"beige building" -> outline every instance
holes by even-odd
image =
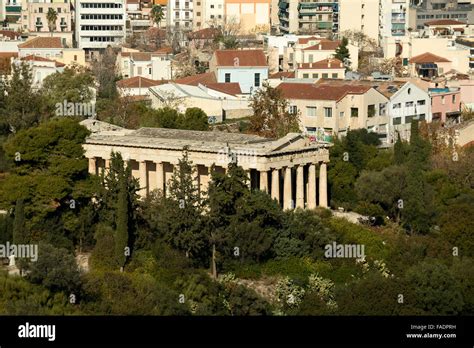
[[[268,193],[282,205],[284,209],[291,209],[295,207],[312,209],[317,206],[328,207],[327,184],[327,164],[329,160],[329,144],[324,142],[312,142],[301,134],[291,133],[277,140],[250,135],[220,132],[210,132],[152,128],[142,128],[138,130],[128,130],[89,119],[81,122],[93,132],[84,143],[85,155],[89,160],[89,173],[98,174],[110,167],[110,156],[112,151],[121,153],[122,157],[128,161],[132,168],[132,175],[139,180],[142,198],[157,189],[167,194],[168,186],[174,170],[182,156],[183,149],[188,146],[188,156],[196,170],[195,184],[202,195],[206,193],[210,181],[211,169],[214,165],[216,171],[224,172],[232,161],[241,166],[248,174],[251,189],[259,189]]]
[[[64,38],[66,43],[72,47],[72,19],[71,6],[70,2],[67,0],[62,2],[49,2],[27,1],[22,1],[22,13],[21,20],[22,30],[26,32],[34,33],[38,36],[48,35],[51,36],[51,31],[54,36],[60,36]],[[57,19],[55,23],[50,27],[47,17],[48,11],[52,8],[56,13]]]
[[[227,23],[238,23],[240,26],[240,32],[243,34],[253,31],[268,31],[270,26],[270,0],[226,0],[224,4],[224,17]]]
[[[295,71],[295,78],[300,79],[305,79],[309,78],[314,79],[325,78],[340,79],[344,79],[345,75],[345,68],[343,64],[340,60],[336,59],[326,59],[321,61],[313,63],[299,63]]]
[[[379,4],[379,0],[340,0],[339,3],[340,11],[339,15],[340,19],[339,29],[340,33],[347,31],[359,31],[378,42],[379,38],[379,12],[380,8]]]
[[[32,55],[54,60],[67,65],[74,65],[85,66],[85,51],[77,48],[65,48],[60,37],[36,37],[18,45],[19,57],[24,57]]]
[[[389,99],[370,85],[342,84],[329,84],[323,80],[321,84],[283,82],[278,87],[289,102],[291,112],[299,115],[301,128],[304,132],[312,135],[324,132],[326,138],[335,135],[339,137],[347,134],[349,130],[364,128],[380,134],[382,143],[386,139],[389,129],[389,120],[386,108]]]

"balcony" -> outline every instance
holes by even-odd
[[[43,26],[42,22],[36,22],[35,24],[36,28],[42,28]]]

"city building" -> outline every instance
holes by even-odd
[[[262,86],[263,82],[267,79],[269,70],[265,55],[263,50],[216,50],[213,55],[209,64],[210,71],[215,73],[217,82],[222,83],[226,83],[235,82],[239,83],[242,92],[246,94],[251,93]]]
[[[40,56],[28,55],[28,56],[20,58],[14,61],[14,64],[19,64],[23,62],[27,63],[31,69],[32,81],[33,86],[37,88],[41,87],[45,78],[55,73],[59,73],[64,71],[65,64],[51,59],[44,58]]]
[[[309,135],[317,135],[322,133],[326,140],[333,136],[341,137],[346,135],[349,130],[364,128],[379,134],[382,142],[386,143],[389,129],[389,117],[386,109],[388,98],[370,85],[366,84],[346,83],[348,84],[327,82],[320,80],[322,84],[306,83],[298,83],[282,82],[277,88],[281,90],[283,95],[290,103],[290,112],[299,115],[301,130]]]
[[[172,55],[168,52],[159,53],[147,52],[127,52],[121,51],[117,56],[116,66],[119,74],[125,78],[129,78],[139,76],[153,80],[168,80],[172,78],[172,72],[171,59]]]
[[[361,32],[378,42],[379,38],[379,20],[380,16],[379,12],[380,8],[379,3],[380,0],[339,0],[339,32],[342,33],[345,31],[354,31]]]
[[[414,29],[423,29],[426,23],[435,20],[454,20],[466,23],[474,23],[474,10],[473,3],[469,0],[424,0],[417,6],[412,6],[411,10],[413,14],[410,19],[410,26]]]
[[[93,132],[84,143],[85,155],[89,160],[89,173],[97,175],[110,167],[110,156],[112,151],[120,152],[122,157],[130,161],[133,176],[139,180],[141,197],[145,197],[152,191],[158,189],[167,194],[170,180],[174,169],[178,164],[184,148],[188,148],[188,158],[196,169],[197,174],[194,183],[201,195],[205,195],[211,178],[211,169],[221,172],[225,171],[231,161],[235,162],[247,171],[251,188],[261,190],[268,193],[282,205],[284,209],[328,207],[327,180],[327,164],[329,160],[329,144],[325,142],[312,142],[301,134],[291,133],[280,139],[267,139],[255,135],[154,128],[141,128],[137,130],[126,130],[115,126],[105,127],[101,121],[89,119],[81,122]]]
[[[324,60],[312,63],[301,63],[297,65],[295,72],[295,78],[300,79],[305,79],[309,78],[316,79],[322,78],[325,79],[329,78],[336,79],[344,79],[345,75],[345,68],[343,63],[337,59],[328,58],[330,59],[324,59]]]
[[[167,8],[167,28],[175,28],[171,30],[188,32],[186,31],[192,31],[193,27],[193,8],[194,4],[193,1],[187,0],[169,0]]]
[[[124,0],[76,0],[75,13],[75,39],[78,48],[84,49],[91,55],[95,52],[102,50],[110,46],[118,46],[124,42],[126,29],[126,17],[125,4]]]
[[[430,88],[429,93],[431,98],[432,120],[440,122],[443,124],[452,125],[460,122],[461,112],[461,96],[459,88]]]
[[[270,10],[271,0],[225,0],[225,9],[224,16],[226,23],[237,24],[240,28],[240,33],[245,34],[257,30],[263,32],[267,32],[270,27]]]
[[[85,54],[84,50],[75,48],[65,48],[60,37],[36,37],[18,45],[19,58],[22,58],[28,56],[37,56],[59,62],[68,65],[74,65],[85,66]]]
[[[339,32],[339,5],[337,0],[318,1],[318,0],[303,1],[293,0],[280,0],[278,3],[279,12],[278,17],[279,27],[279,31],[283,33],[315,34],[326,37],[331,37]]]
[[[401,38],[406,37],[409,33],[409,0],[380,0],[379,7],[379,42],[384,49],[384,54],[387,55],[385,48],[388,42],[398,42]]]
[[[21,30],[21,20],[22,4],[22,0],[0,0],[0,18],[2,29],[15,30]]]
[[[160,85],[169,82],[162,80],[158,81],[139,76],[129,78],[120,80],[116,83],[119,94],[123,97],[128,97],[142,96],[149,97],[149,88],[151,87]]]

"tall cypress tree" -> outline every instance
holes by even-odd
[[[127,179],[128,179],[126,175],[121,175],[119,179],[119,188],[117,204],[117,211],[115,239],[115,252],[117,261],[120,267],[122,267],[125,265],[126,259],[125,251],[128,246],[129,238],[129,207],[128,190]]]
[[[396,165],[400,165],[404,163],[405,163],[406,158],[405,153],[405,147],[401,139],[400,133],[397,133],[397,140],[394,146],[394,162]]]
[[[29,242],[29,238],[26,229],[25,218],[24,207],[24,203],[23,199],[18,199],[16,203],[15,210],[13,225],[13,243],[18,244],[25,244]]]

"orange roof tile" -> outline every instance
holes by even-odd
[[[208,83],[204,85],[210,89],[214,90],[231,95],[243,94],[242,93],[240,86],[240,85],[241,84],[233,82],[235,83]]]
[[[337,59],[325,59],[320,61],[311,63],[301,63],[298,65],[298,69],[339,69],[344,68],[344,63]]]
[[[263,51],[264,50],[257,49],[253,50],[218,50],[214,52],[215,56],[216,56],[217,66],[234,67],[237,63],[239,67],[259,67],[268,66],[265,55]]]
[[[425,26],[444,25],[465,25],[466,23],[455,20],[449,19],[442,19],[440,20],[436,20],[425,22]]]
[[[340,45],[341,41],[337,41],[321,40],[318,44],[302,49],[305,50],[329,50],[331,51],[336,50],[339,45]]]
[[[308,83],[294,83],[282,82],[277,88],[281,90],[285,98],[290,99],[322,100],[331,100],[338,101],[348,94],[361,94],[365,93],[372,88],[371,86],[361,85],[343,85],[339,86],[319,85]]]
[[[443,57],[438,56],[429,52],[424,53],[411,58],[408,63],[419,63],[417,64],[424,63],[445,62],[449,62],[451,61]]]
[[[209,72],[207,73],[199,74],[177,79],[174,82],[181,84],[197,86],[200,84],[204,84],[205,85],[211,83],[216,83],[217,81],[215,74],[213,72]]]
[[[19,48],[63,48],[61,41],[61,38],[57,37],[36,37],[23,43],[18,45]]]
[[[22,60],[29,61],[48,62],[54,62],[56,67],[64,67],[65,65],[66,64],[57,61],[46,58],[39,56],[33,55],[29,55],[20,59]]]
[[[167,80],[154,80],[146,78],[140,76],[136,76],[131,78],[119,80],[116,84],[119,88],[147,88],[167,83],[169,81]]]

